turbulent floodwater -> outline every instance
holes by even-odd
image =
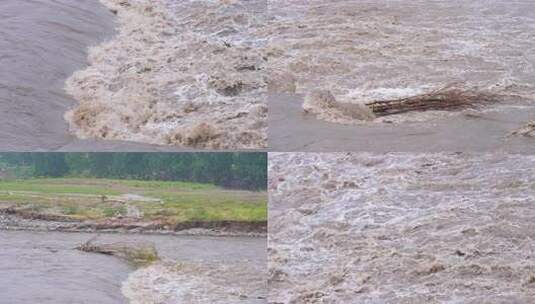
[[[264,96],[266,59],[260,51],[265,42],[258,33],[265,22],[267,4],[265,0],[245,1],[199,1],[101,0],[105,5],[118,14],[119,30],[117,37],[106,43],[90,49],[89,60],[91,66],[74,74],[67,82],[67,91],[81,103],[66,115],[72,131],[82,138],[91,138],[129,140],[154,144],[166,144],[186,147],[223,149],[232,148],[246,149],[266,147],[267,109]]]
[[[462,125],[465,133],[490,138],[484,144],[498,151],[508,133],[535,118],[535,67],[535,36],[535,1],[446,1],[406,0],[352,1],[299,0],[285,1],[272,0],[269,7],[270,19],[265,35],[269,37],[271,92],[298,93],[290,98],[275,96],[270,101],[270,113],[280,113],[277,120],[269,121],[276,129],[270,130],[271,148],[286,150],[290,147],[323,150],[325,146],[321,141],[330,139],[333,146],[351,149],[368,150],[365,144],[347,145],[343,140],[364,141],[368,137],[376,137],[387,142],[419,128],[436,135],[421,138],[420,143],[438,142],[455,138],[455,134],[448,134],[448,128],[455,129],[454,125]],[[308,96],[316,89],[329,90],[339,102],[362,104],[370,101],[394,99],[412,96],[450,85],[495,94],[502,103],[481,110],[457,113],[435,111],[410,113],[377,118],[371,122],[358,120],[330,108],[308,108],[312,116],[332,123],[349,124],[349,129],[330,124],[317,124],[292,109],[302,106],[303,100],[300,96]],[[497,115],[502,122],[489,123],[486,119]],[[473,115],[464,118],[467,113],[480,115],[485,119],[474,120]],[[525,114],[508,124],[520,111]],[[303,138],[307,134],[319,134],[313,138]],[[296,130],[294,136],[288,136],[288,130]]]
[[[269,182],[270,201],[268,258],[270,303],[515,303],[535,303],[535,223],[535,157],[503,154],[391,154],[381,155],[342,153],[274,153],[270,155]]]
[[[265,61],[254,50],[263,43],[261,39],[252,39],[249,31],[254,32],[265,12],[265,1],[248,1],[243,4],[232,1],[159,1],[137,0],[126,1],[102,0],[37,0],[33,1],[3,0],[0,4],[0,111],[0,150],[129,151],[168,151],[201,148],[265,148],[266,110],[261,72]]]
[[[3,0],[0,6],[0,63],[1,137],[3,150],[94,150],[254,149],[267,147],[268,102],[270,110],[270,147],[276,150],[336,150],[399,151],[427,151],[430,141],[434,150],[489,150],[526,151],[533,146],[533,138],[507,135],[525,125],[517,134],[534,135],[534,126],[525,124],[535,118],[534,96],[535,70],[535,22],[533,1],[455,1],[396,0],[392,1],[216,0],[175,1],[117,0],[44,1]],[[460,87],[495,94],[501,103],[476,110],[449,112],[432,111],[388,116],[365,121],[348,117],[335,109],[308,105],[309,115],[302,115],[303,98],[319,89],[330,91],[338,102],[360,104],[368,101],[406,97],[443,87],[453,83]],[[370,147],[368,139],[382,143]]]
[[[0,135],[1,141],[0,150],[36,150],[79,149],[90,150],[98,147],[102,150],[119,147],[128,148],[128,143],[111,143],[95,145],[93,141],[80,141],[68,134],[68,126],[63,117],[64,113],[74,105],[75,101],[65,93],[64,88],[66,79],[76,70],[87,64],[87,47],[101,42],[112,34],[114,25],[111,13],[96,0],[82,0],[74,2],[70,0],[37,0],[33,1],[3,0],[0,4],[0,93]]]
[[[149,267],[135,270],[117,258],[98,254],[83,253],[73,248],[93,237],[94,234],[44,232],[0,231],[0,290],[3,302],[16,304],[31,303],[52,303],[56,304],[79,303],[173,303],[265,303],[266,244],[265,239],[255,238],[235,238],[183,237],[107,234],[101,235],[97,241],[101,243],[154,243],[163,261]],[[203,292],[204,298],[192,299],[191,293]]]

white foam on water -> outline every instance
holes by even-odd
[[[269,225],[269,299],[273,303],[531,303],[535,298],[535,262],[533,258],[535,231],[532,219],[535,215],[535,156],[504,154],[469,154],[447,153],[424,154],[308,153],[270,153],[268,186],[270,196]]]
[[[423,87],[413,88],[401,87],[399,88],[377,88],[368,90],[364,90],[354,89],[349,91],[349,93],[344,96],[347,101],[351,101],[361,103],[365,103],[377,101],[397,99],[405,98],[413,96],[423,94],[430,89],[427,87]]]
[[[534,2],[530,1],[433,1],[421,0],[409,1],[355,1],[347,0],[331,1],[269,0],[270,21],[266,29],[270,51],[269,62],[272,75],[291,74],[296,80],[297,93],[305,95],[318,89],[331,91],[338,101],[360,103],[368,101],[409,96],[429,92],[421,89],[439,89],[454,83],[470,89],[475,88],[492,93],[528,98],[528,104],[534,106],[535,56],[534,50],[535,16],[529,13],[535,9]],[[456,114],[442,111],[398,114],[386,120],[389,122],[429,121]],[[350,123],[342,118],[337,120],[330,115],[319,115],[320,119],[343,123]],[[385,121],[382,117],[374,122]]]
[[[199,304],[212,303],[216,304],[233,303],[266,303],[266,283],[261,271],[249,267],[244,264],[208,264],[188,262],[178,263],[162,262],[136,271],[130,275],[127,281],[123,283],[122,291],[131,304],[143,304],[152,303],[171,304],[184,303]]]
[[[264,148],[266,144],[266,125],[267,109],[263,93],[265,85],[262,73],[266,66],[259,48],[252,47],[257,37],[254,33],[265,15],[265,1],[198,1],[100,0],[110,9],[118,13],[119,33],[113,40],[90,49],[89,67],[76,73],[67,81],[66,90],[79,101],[79,105],[65,115],[71,130],[79,137],[137,141],[155,144],[166,144],[186,147],[223,149],[236,148]],[[222,29],[227,29],[226,33],[217,33]]]

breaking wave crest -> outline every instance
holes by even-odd
[[[189,303],[193,304],[210,303],[218,304],[235,303],[265,303],[267,290],[265,279],[265,270],[251,268],[244,264],[206,264],[187,262],[176,264],[163,262],[138,270],[131,274],[122,287],[123,294],[129,299],[131,304],[162,303]]]
[[[262,73],[266,64],[265,59],[260,52],[263,42],[255,33],[261,25],[266,13],[266,1],[161,1],[139,0],[101,0],[111,11],[118,15],[119,32],[113,40],[90,49],[89,59],[90,65],[84,70],[76,72],[66,83],[66,90],[79,101],[79,105],[64,115],[72,130],[78,137],[122,140],[200,148],[226,149],[233,148],[266,148],[266,128],[267,108],[264,97],[265,83]]]

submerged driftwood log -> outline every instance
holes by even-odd
[[[160,259],[159,258],[156,248],[151,244],[127,244],[123,243],[101,244],[95,244],[94,242],[98,236],[97,235],[86,242],[76,247],[76,249],[84,252],[104,254],[118,257],[125,260],[136,267],[146,266]]]
[[[462,89],[453,85],[451,85],[438,89],[428,93],[399,99],[370,102],[366,104],[376,116],[384,116],[416,111],[441,110],[460,110],[468,108],[473,108],[482,105],[499,101],[495,95],[474,90],[468,90]]]
[[[509,135],[510,136],[518,136],[535,137],[535,121],[533,121],[526,124],[520,128],[511,132]]]

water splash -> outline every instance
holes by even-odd
[[[130,275],[127,281],[123,284],[122,291],[132,304],[159,303],[190,303],[194,304],[209,303],[221,304],[226,303],[266,303],[266,290],[264,272],[259,269],[251,268],[247,263],[233,264],[208,264],[187,262],[177,264],[166,262],[168,263],[160,263],[138,270]]]
[[[264,81],[262,73],[266,63],[259,49],[263,42],[255,34],[261,24],[266,12],[265,1],[197,1],[101,0],[107,7],[118,15],[119,33],[113,40],[90,49],[90,67],[76,73],[67,81],[66,90],[79,101],[79,105],[64,115],[72,130],[78,137],[123,140],[188,147],[221,149],[238,148],[264,148],[266,144],[266,126],[267,108],[264,98]]]

